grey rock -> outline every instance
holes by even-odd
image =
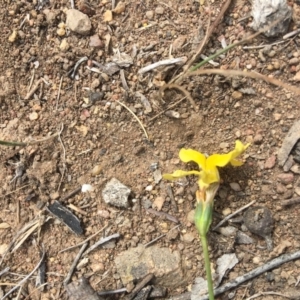
[[[177,288],[182,285],[186,284],[181,267],[181,259],[180,254],[177,250],[172,252],[167,248],[161,248],[157,246],[146,248],[142,245],[139,245],[138,247],[130,249],[119,254],[115,259],[115,264],[123,285],[125,285],[135,280],[140,279],[152,272],[155,276],[154,284],[159,284],[165,287],[171,288]]]
[[[127,186],[123,185],[120,181],[115,178],[112,178],[106,185],[102,192],[102,196],[105,202],[105,203],[118,207],[127,208],[129,205],[128,201],[128,197],[131,192],[131,191]]]
[[[288,5],[286,0],[254,0],[251,13],[253,18],[252,28],[257,31],[262,29],[266,26],[270,26],[273,22],[279,21],[278,23],[270,28],[263,34],[268,37],[274,37],[286,33],[288,29],[292,16],[292,9]]]
[[[234,182],[230,183],[230,185],[231,189],[237,192],[241,191],[241,188],[239,184]]]
[[[254,242],[252,238],[243,232],[242,231],[238,231],[236,237],[235,241],[236,241],[237,244],[253,244]]]
[[[78,10],[74,9],[69,9],[66,13],[66,24],[68,28],[72,31],[77,33],[81,35],[86,35],[90,33],[92,26],[89,17]]]

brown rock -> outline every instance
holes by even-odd
[[[271,155],[266,161],[264,165],[265,169],[272,169],[275,165],[276,161],[276,157],[275,155]]]
[[[254,137],[253,141],[255,145],[256,144],[258,145],[261,144],[263,141],[263,136],[260,134],[256,134]]]
[[[294,179],[294,175],[291,173],[282,173],[278,175],[277,178],[280,182],[286,185],[289,184],[293,183]]]

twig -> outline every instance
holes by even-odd
[[[228,215],[215,226],[212,230],[214,231],[222,225],[227,221],[239,213],[255,203],[256,202],[254,199],[253,201],[244,206],[240,208],[234,212]]]
[[[70,0],[72,10],[73,9],[75,8],[74,1],[75,0]]]
[[[161,98],[163,99],[164,93],[165,90],[170,89],[174,89],[179,90],[182,94],[186,95],[185,96],[189,101],[193,107],[196,112],[197,110],[197,106],[195,102],[188,91],[186,89],[179,85],[174,83],[170,83],[172,84],[166,84],[161,87],[160,88],[159,93]],[[190,74],[189,72],[188,74]]]
[[[145,30],[154,26],[158,24],[157,23],[154,23],[150,24],[146,26],[141,27],[136,30],[137,32]]]
[[[140,75],[152,70],[161,66],[176,64],[180,63],[184,63],[186,61],[186,57],[180,57],[178,58],[168,59],[159,61],[142,68],[138,71],[138,75],[139,73]]]
[[[124,300],[131,300],[135,298],[135,297],[141,289],[147,285],[150,281],[154,279],[154,274],[150,273],[151,274],[147,274],[135,287],[130,294],[125,297]]]
[[[201,70],[194,71],[186,74],[185,77],[189,77],[197,75],[204,75],[213,74],[231,77],[234,76],[241,76],[248,77],[256,79],[263,80],[269,83],[289,90],[295,93],[296,94],[300,95],[300,89],[294,86],[292,86],[277,79],[266,76],[259,73],[251,72],[252,71],[247,72],[236,70],[229,70],[209,69],[203,69]]]
[[[167,193],[170,198],[171,202],[172,206],[173,205],[175,213],[176,212],[178,212],[178,209],[177,204],[174,197],[171,185],[169,184],[167,184]]]
[[[10,270],[10,267],[7,267],[1,271],[0,272],[0,277],[6,273]]]
[[[125,90],[129,90],[128,84],[127,84],[124,71],[122,68],[120,71],[120,74],[122,85]]]
[[[166,109],[162,111],[150,119],[149,118],[149,122],[153,121],[154,120],[158,117],[163,114],[167,111],[176,106],[184,100],[186,99],[186,96],[185,96],[173,104],[171,105]]]
[[[127,292],[127,289],[126,288],[122,288],[120,289],[113,290],[107,291],[98,292],[96,293],[100,296],[111,295],[120,293]]]
[[[296,252],[282,255],[251,271],[243,275],[236,278],[230,282],[227,283],[222,286],[217,288],[214,290],[215,296],[219,295],[230,289],[234,288],[245,282],[262,274],[268,271],[278,267],[283,264],[293,260],[299,259],[300,257],[300,251]],[[206,295],[200,298],[198,299],[200,300],[208,300],[208,295]]]
[[[28,94],[32,86],[34,78],[35,73],[35,69],[33,69],[32,75],[27,91]]]
[[[13,288],[2,297],[1,300],[3,300],[13,292],[19,287],[21,287],[34,273],[39,267],[43,260],[44,260],[45,252],[43,249],[41,260],[40,258],[40,260],[33,270]]]
[[[66,153],[64,145],[61,139],[61,133],[63,130],[64,126],[62,123],[61,129],[58,135],[58,139],[60,143],[63,150],[62,162],[63,166],[63,172],[62,170],[61,178],[59,184],[57,188],[57,191],[59,191],[62,181],[63,180],[66,169]]]
[[[42,79],[42,78],[38,80],[36,84],[27,94],[24,99],[27,100],[29,100],[36,91],[43,80]]]
[[[225,13],[229,7],[231,2],[231,0],[226,0],[225,4],[222,7],[220,12],[211,26],[209,26],[210,24],[210,20],[209,18],[209,23],[205,36],[196,53],[189,61],[187,65],[186,69],[183,73],[172,79],[170,83],[176,82],[177,83],[180,81],[189,70],[191,66],[197,58],[202,52],[204,48],[208,42],[213,32],[223,18]]]
[[[251,296],[245,299],[248,300],[255,299],[255,298],[266,295],[275,295],[283,297],[290,299],[294,299],[294,297],[291,297],[287,295],[285,295],[281,293],[274,292],[270,291],[272,292],[260,292]]]
[[[76,75],[77,70],[80,65],[81,64],[89,59],[87,58],[89,57],[84,56],[86,57],[83,57],[77,61],[75,65],[68,73],[68,74],[72,80],[73,79],[74,79]]]
[[[95,249],[103,244],[104,244],[113,239],[119,238],[121,234],[117,233],[115,234],[114,234],[104,238],[102,238],[97,242],[89,248],[87,249],[83,255],[84,256],[88,255],[91,252]]]
[[[67,285],[70,281],[73,273],[83,253],[88,245],[87,241],[86,243],[83,244],[80,250],[74,260],[66,277],[64,281],[63,280],[64,285]]]
[[[154,243],[165,236],[167,235],[165,234],[163,234],[159,236],[158,237],[145,244],[144,245],[145,249],[146,248]],[[180,224],[170,229],[169,232],[181,226]]]
[[[300,33],[300,28],[298,28],[298,29],[286,34],[286,35],[283,36],[283,38],[284,40],[289,38],[299,33]]]
[[[59,88],[56,100],[56,111],[58,108],[58,103],[60,96],[61,88],[63,80],[63,76],[61,76],[59,87]]]
[[[85,211],[72,204],[70,204],[66,206],[73,210],[83,215],[87,215],[89,214]]]
[[[280,41],[270,44],[266,45],[252,46],[244,46],[243,49],[247,50],[258,49],[262,49],[266,47],[269,47],[280,44],[287,42],[285,41]]]
[[[80,246],[84,244],[93,238],[101,232],[106,228],[107,228],[107,225],[105,226],[95,233],[86,239],[82,242],[78,244],[64,249],[58,252],[60,253],[70,250],[71,250]]]
[[[287,206],[300,203],[300,197],[296,197],[291,199],[281,201],[280,204],[283,206]]]
[[[171,221],[178,224],[179,222],[179,220],[175,217],[167,213],[158,211],[151,208],[147,208],[149,209],[146,209],[146,211],[155,215]]]
[[[70,192],[70,193],[66,195],[62,198],[61,199],[61,200],[59,201],[64,202],[75,195],[79,192],[81,191],[82,187],[80,186],[78,187],[74,190]]]
[[[149,137],[145,128],[139,119],[132,110],[127,107],[126,105],[121,102],[117,100],[115,101],[118,103],[128,110],[138,122],[142,129],[147,139],[149,140]]]

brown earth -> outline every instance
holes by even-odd
[[[236,139],[252,143],[244,157],[245,163],[242,167],[221,169],[222,184],[215,203],[214,225],[229,212],[234,211],[253,200],[272,211],[275,223],[273,237],[274,248],[283,244],[287,247],[272,255],[267,249],[263,239],[246,231],[255,241],[251,245],[238,245],[233,238],[211,231],[209,236],[212,264],[224,253],[235,253],[240,261],[222,282],[227,281],[245,273],[283,252],[295,252],[300,246],[299,205],[282,207],[279,201],[297,196],[299,177],[297,172],[283,185],[276,176],[284,171],[274,160],[287,132],[299,115],[299,97],[291,92],[264,82],[246,78],[229,79],[221,76],[196,76],[185,80],[180,84],[192,94],[197,110],[178,91],[168,90],[162,100],[158,92],[160,86],[183,70],[178,66],[159,68],[139,76],[138,71],[149,64],[173,57],[191,57],[196,51],[209,23],[208,11],[196,1],[126,1],[125,11],[120,14],[114,13],[113,20],[107,23],[103,22],[103,14],[112,8],[110,1],[90,1],[96,12],[90,18],[93,27],[88,35],[80,35],[68,30],[62,36],[57,33],[59,24],[66,21],[66,10],[70,8],[70,2],[51,0],[38,10],[36,1],[13,1],[5,0],[0,3],[2,33],[0,37],[0,101],[1,105],[0,126],[0,139],[26,142],[45,138],[62,130],[60,135],[42,142],[24,147],[0,147],[0,223],[8,224],[8,228],[0,229],[1,248],[9,245],[18,231],[26,224],[41,215],[50,215],[41,209],[56,199],[60,199],[82,184],[91,184],[96,190],[86,194],[80,193],[61,203],[66,206],[75,205],[73,212],[80,219],[84,232],[83,236],[76,235],[55,218],[49,220],[37,230],[13,253],[7,253],[1,265],[1,270],[8,266],[11,272],[1,277],[1,288],[4,294],[16,283],[32,271],[38,260],[38,245],[44,245],[47,269],[46,286],[40,295],[30,294],[34,289],[34,278],[23,286],[31,296],[27,299],[67,299],[62,283],[79,249],[58,253],[63,249],[79,243],[104,227],[103,236],[119,233],[120,237],[112,248],[99,249],[88,255],[89,262],[73,274],[72,281],[87,275],[93,288],[98,291],[119,289],[123,287],[115,265],[115,257],[123,251],[150,242],[177,225],[144,210],[143,201],[148,200],[162,205],[161,210],[178,219],[181,225],[173,238],[162,237],[155,244],[180,253],[187,280],[181,285],[168,289],[168,296],[179,295],[189,290],[196,277],[205,277],[201,247],[194,226],[187,217],[195,205],[196,179],[191,177],[171,184],[175,205],[167,193],[168,181],[154,182],[153,173],[155,166],[163,173],[189,168],[178,160],[178,152],[183,147],[196,149],[207,154],[229,152],[233,147]],[[289,83],[300,68],[299,61],[298,36],[263,51],[257,48],[248,50],[240,46],[215,59],[221,69],[252,70]],[[244,38],[247,33],[252,33],[249,15],[251,8],[248,1],[240,0],[232,3],[222,22],[216,29],[203,53],[208,56],[221,48],[221,36],[229,44]],[[299,276],[299,261],[288,263],[237,288],[234,299],[244,299],[256,293],[271,291],[284,294],[294,289]],[[131,189],[131,205],[126,210],[104,204],[101,193],[106,183],[114,177]],[[110,62],[117,51],[133,56],[133,63],[128,67],[122,67],[128,88],[122,82],[120,72],[110,75],[96,73],[87,68],[93,59],[102,64]],[[268,45],[283,39],[270,40],[261,36],[249,42],[248,46]],[[77,61],[85,55],[90,59],[79,66],[74,80],[67,75]],[[219,1],[210,2],[213,23],[223,4]],[[138,122],[122,104],[136,114],[148,133],[148,139]],[[90,36],[99,35],[98,47],[90,46]],[[89,105],[90,93],[96,92],[100,98]],[[152,109],[142,103],[140,93],[148,99]],[[64,38],[69,45],[69,49],[59,48]],[[38,83],[38,89],[27,98],[28,92]],[[265,295],[262,299],[281,299],[282,297]],[[75,8],[88,9],[81,3],[75,3]],[[246,230],[241,223],[233,223],[238,229]],[[20,170],[20,176],[14,180],[16,170]],[[245,92],[250,87],[255,94]],[[180,115],[175,119],[173,110]],[[224,295],[219,299],[229,299]]]

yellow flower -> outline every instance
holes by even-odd
[[[183,162],[187,163],[192,161],[198,164],[200,171],[193,170],[189,171],[177,170],[171,174],[164,174],[162,178],[169,180],[173,180],[189,175],[197,175],[199,178],[198,183],[201,191],[205,192],[205,191],[212,183],[216,183],[220,181],[218,167],[223,167],[230,163],[231,165],[235,166],[239,166],[244,163],[236,159],[240,155],[247,149],[250,144],[244,145],[241,141],[237,140],[235,144],[235,149],[226,154],[214,154],[206,158],[205,155],[195,150],[189,149],[181,149],[179,153],[179,157]]]

